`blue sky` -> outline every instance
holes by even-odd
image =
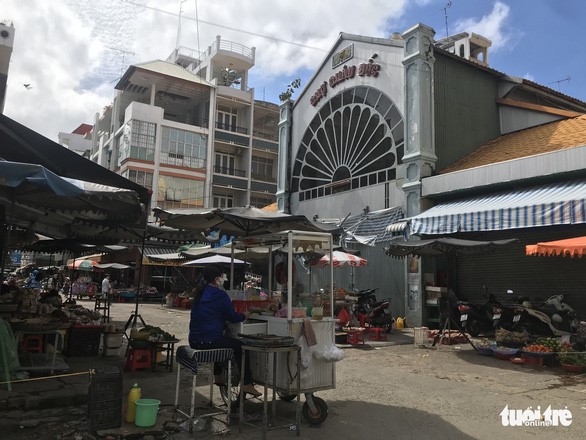
[[[490,39],[489,66],[510,75],[524,77],[586,102],[586,51],[583,44],[583,27],[586,20],[586,2],[578,0],[388,0],[228,0],[214,2],[207,0],[58,0],[3,0],[2,18],[14,21],[16,37],[10,66],[5,114],[55,140],[59,131],[70,132],[82,123],[93,123],[94,116],[113,100],[115,82],[130,64],[166,58],[176,46],[180,6],[182,10],[180,45],[202,50],[212,43],[216,36],[256,48],[256,65],[251,72],[250,85],[255,88],[256,98],[278,103],[278,96],[294,78],[300,77],[304,86],[341,32],[388,38],[392,32],[403,32],[418,22],[434,27],[437,40],[446,36],[445,12],[448,18],[448,32],[473,31]],[[22,84],[32,84],[27,90]]]

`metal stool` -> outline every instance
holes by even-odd
[[[110,323],[110,300],[108,295],[95,295],[95,302],[94,311],[98,312],[102,314],[101,323]]]
[[[197,379],[198,366],[202,364],[212,364],[216,362],[227,362],[228,365],[227,382],[228,389],[231,389],[231,361],[234,355],[233,349],[229,348],[221,348],[205,350],[197,350],[187,346],[180,346],[177,350],[175,358],[177,366],[176,392],[175,396],[174,413],[178,413],[188,418],[189,433],[193,431],[193,425],[195,410],[196,379]],[[191,401],[189,409],[189,414],[179,409],[179,394],[180,376],[182,367],[190,370],[192,374]],[[231,404],[226,404],[226,422],[229,426],[230,420]],[[213,402],[213,392],[214,382],[212,377],[210,389],[210,406],[214,407]],[[221,412],[213,413],[204,414],[203,417],[208,417],[221,414]],[[213,377],[213,366],[212,368],[212,375]]]

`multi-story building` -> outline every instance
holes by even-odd
[[[81,155],[85,157],[89,157],[92,147],[91,133],[94,126],[83,123],[72,132],[71,133],[59,132],[58,137],[59,144],[64,146],[71,150],[78,152]]]
[[[4,22],[0,22],[0,113],[3,113],[4,106],[6,95],[7,80],[9,67],[14,41],[15,30],[12,23]]]
[[[277,135],[278,105],[254,100],[254,89],[249,87],[248,72],[255,64],[255,48],[249,48],[237,43],[223,40],[218,36],[213,44],[201,53],[184,47],[176,48],[166,61],[159,60],[131,65],[115,86],[117,93],[112,103],[96,118],[92,135],[92,160],[152,190],[152,206],[169,209],[178,208],[226,207],[250,205],[260,208],[275,201],[278,154],[278,139]]]

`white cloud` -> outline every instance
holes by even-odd
[[[507,27],[507,19],[509,18],[510,8],[507,4],[497,1],[488,15],[485,15],[478,19],[471,18],[458,20],[455,25],[455,33],[466,31],[471,31],[481,35],[491,40],[492,42],[491,50],[499,50],[506,46],[513,40],[514,32]]]
[[[15,39],[8,79],[8,88],[4,112],[8,116],[55,140],[59,131],[72,131],[82,122],[93,124],[94,115],[111,102],[117,80],[130,64],[166,58],[175,47],[178,26],[179,1],[155,0],[28,0],[3,0],[2,17],[14,21]],[[195,1],[184,2],[180,44],[195,49],[203,50],[215,41],[216,35],[249,47],[257,47],[255,76],[273,79],[285,75],[284,85],[301,69],[314,70],[341,32],[375,36],[386,36],[388,24],[404,16],[407,0],[373,0],[357,3],[353,0],[246,0],[225,0],[218,2],[198,0],[199,27],[195,20]],[[24,87],[24,83],[33,85],[29,91]],[[418,0],[419,4],[424,4],[429,0]]]

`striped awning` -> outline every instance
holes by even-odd
[[[410,218],[412,234],[448,234],[458,232],[496,231],[501,230],[560,225],[566,225],[586,223],[586,180],[577,181],[532,187],[517,191],[511,191],[491,194],[478,197],[462,199],[437,205],[421,214]]]

